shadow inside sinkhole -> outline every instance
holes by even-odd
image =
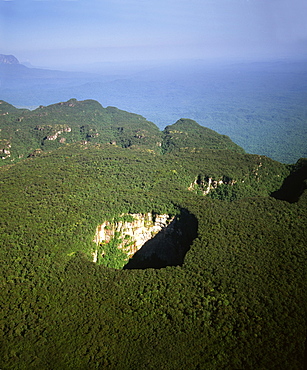
[[[193,241],[197,237],[198,223],[196,217],[186,210],[183,209],[178,217],[177,215],[172,222],[168,226],[164,227],[161,231],[143,245],[141,249],[138,250],[123,268],[126,269],[130,269],[163,268],[167,266],[180,266],[183,264],[184,258],[190,247]]]
[[[305,189],[307,189],[307,158],[302,158],[297,161],[292,172],[284,181],[282,187],[278,190],[272,193],[271,196],[279,200],[283,200],[292,203],[298,202],[299,198],[303,193]]]

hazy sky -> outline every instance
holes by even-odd
[[[307,49],[307,0],[35,0],[0,0],[0,54],[13,54],[21,61],[30,61],[33,65],[55,67],[81,63],[90,63],[98,61],[135,60],[184,58],[243,57],[253,58],[286,55],[305,54]]]

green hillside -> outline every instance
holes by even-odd
[[[30,155],[35,155],[42,151],[49,151],[74,142],[93,143],[110,143],[124,147],[131,147],[135,145],[156,150],[161,147],[161,133],[155,125],[139,115],[126,112],[113,107],[104,108],[97,102],[92,100],[78,101],[74,98],[68,101],[55,104],[46,107],[42,106],[32,111],[26,110],[19,110],[5,102],[1,101],[0,107],[2,114],[0,118],[1,131],[0,142],[0,150],[3,154],[1,164],[9,162],[15,162]]]
[[[14,113],[18,114],[20,112],[24,112],[25,110],[18,109],[16,108],[12,105],[2,100],[0,100],[0,111],[1,115],[5,115],[10,113]]]
[[[196,122],[190,119],[180,119],[175,124],[168,126],[164,129],[163,147],[166,152],[176,150],[187,150],[189,151],[202,148],[203,149],[227,149],[241,153],[244,153],[244,150],[233,142],[225,135],[221,135],[214,131],[205,127],[201,126]]]
[[[195,151],[197,149],[227,149],[241,153],[245,151],[230,140],[227,136],[219,134],[207,128],[198,125],[195,121],[184,119],[177,121],[174,125],[168,126],[161,133],[156,125],[139,115],[126,112],[113,107],[104,108],[97,102],[93,100],[78,101],[74,98],[68,101],[55,104],[46,107],[42,106],[32,111],[18,109],[2,100],[0,106],[0,150],[2,157],[0,164],[14,163],[29,156],[34,156],[44,151],[49,151],[76,142],[106,143],[115,145],[125,148],[130,148],[134,146],[141,147],[157,153],[165,153],[177,150]]]
[[[307,276],[307,194],[306,190],[307,166],[304,158],[291,167],[263,156],[247,154],[228,139],[189,120],[181,120],[161,133],[154,124],[137,115],[110,108],[103,108],[95,101],[70,101],[30,111],[20,111],[2,103],[9,113],[2,116],[1,135],[9,133],[12,156],[4,160],[0,172],[1,208],[0,231],[0,329],[0,369],[271,369],[303,369],[307,322],[306,280]],[[158,243],[167,249],[170,235],[179,249],[186,248],[183,262],[168,264],[158,252],[150,260],[140,261],[133,256],[124,268],[107,268],[104,260],[121,258],[118,253],[107,255],[111,248],[101,254],[97,263],[93,262],[93,252],[103,246],[94,244],[96,228],[106,222],[106,233],[111,234],[113,225],[147,214],[168,216],[176,221],[173,231],[159,233]],[[18,127],[31,142],[20,149],[23,142],[17,140]],[[114,246],[123,237],[115,232],[108,246]],[[62,131],[55,140],[45,143],[44,137]],[[24,153],[24,158],[18,158],[17,153]]]

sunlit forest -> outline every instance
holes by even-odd
[[[303,369],[306,363],[307,301],[306,281],[307,277],[307,158],[301,158],[291,164],[277,161],[260,154],[250,154],[228,137],[187,118],[179,119],[161,130],[152,122],[137,114],[110,107],[104,108],[96,101],[71,99],[31,110],[18,108],[2,100],[0,106],[0,149],[2,153],[0,172],[1,201],[0,236],[1,269],[0,292],[0,369],[6,369],[262,369]],[[115,226],[122,222],[133,222],[136,216],[149,214],[156,218],[164,214],[173,222],[172,243],[183,255],[182,260],[174,262],[165,259],[163,250],[170,247],[161,234],[157,239],[161,249],[146,260],[128,255],[120,246],[124,238]],[[94,243],[97,227],[104,224],[109,239]]]

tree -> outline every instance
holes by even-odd
[[[105,241],[101,243],[98,250],[97,263],[103,265],[107,267],[120,269],[127,263],[128,257],[127,253],[120,248],[122,241],[123,240],[119,237],[121,233],[115,232],[114,237],[108,242]]]

